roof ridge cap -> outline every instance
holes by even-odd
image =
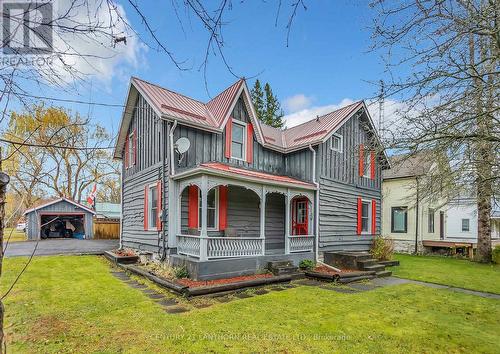
[[[186,98],[197,102],[203,105],[206,105],[206,103],[205,103],[200,100],[193,98],[182,93],[177,92],[159,85],[142,79],[137,77],[132,77],[132,79],[133,79],[144,82],[144,83],[157,87],[161,89],[172,93]]]

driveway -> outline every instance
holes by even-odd
[[[39,241],[35,254],[36,256],[47,255],[74,254],[100,254],[107,250],[118,248],[119,244],[119,240],[90,240],[68,239],[58,239],[54,240],[43,240]],[[26,241],[24,242],[13,242],[8,244],[5,255],[6,257],[25,256],[30,256],[35,248],[37,241]]]

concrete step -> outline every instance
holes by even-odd
[[[397,260],[392,260],[388,261],[379,261],[376,263],[381,264],[387,267],[394,266],[399,266],[400,264],[401,263]]]
[[[385,270],[385,266],[380,264],[375,264],[373,265],[365,266],[361,266],[361,270],[374,271],[378,272],[379,271],[383,271]]]
[[[382,271],[376,272],[375,276],[378,278],[384,277],[388,277],[392,275],[392,272],[390,271],[384,271],[386,270]]]
[[[365,259],[357,260],[358,268],[364,269],[361,267],[365,267],[369,266],[374,265],[377,263],[377,260],[372,258],[367,258],[369,259]]]

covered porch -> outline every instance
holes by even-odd
[[[297,255],[301,253],[309,253],[309,259],[314,249],[315,242],[314,209],[315,185],[283,176],[278,176],[231,167],[220,164],[204,164],[198,168],[175,176],[175,193],[173,197],[177,207],[173,228],[175,228],[175,240],[173,244],[179,254],[196,261],[204,261],[254,257],[261,258],[283,255]]]

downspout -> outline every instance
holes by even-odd
[[[123,237],[122,232],[123,234],[123,209],[124,189],[124,176],[123,169],[124,171],[123,158],[122,161],[122,165],[120,171],[121,194],[120,205],[121,205],[120,212],[120,230],[119,247],[120,251],[123,247],[122,238]]]
[[[341,270],[328,264],[324,263],[319,260],[319,203],[319,198],[320,186],[317,181],[316,174],[316,150],[309,144],[309,149],[313,154],[313,165],[312,169],[313,177],[313,182],[316,187],[315,200],[315,262],[325,266],[334,270],[341,273]]]
[[[166,171],[166,159],[168,158],[169,163],[168,164],[170,167],[170,156],[167,152],[167,139],[162,144],[162,151],[161,155],[162,163],[162,181],[161,185],[162,187],[162,191],[161,195],[162,199],[161,225],[162,235],[162,250],[161,261],[165,260],[167,255],[166,244],[167,231],[165,225],[167,215],[166,210],[166,203],[167,197],[165,191],[166,182],[168,183]],[[165,124],[165,120],[162,120],[162,128],[161,126],[163,132],[162,136],[164,137],[169,134],[169,141],[170,139],[169,128],[168,121],[166,124],[166,131],[163,129]]]
[[[419,253],[418,252],[418,240],[419,220],[419,179],[417,175],[416,180],[416,207],[415,232],[415,254]]]
[[[174,150],[173,135],[178,123],[177,120],[174,120],[174,122],[170,131],[169,135],[170,155],[170,161],[169,159],[170,165],[170,176],[173,176],[175,173],[174,159],[175,155],[174,154]]]

